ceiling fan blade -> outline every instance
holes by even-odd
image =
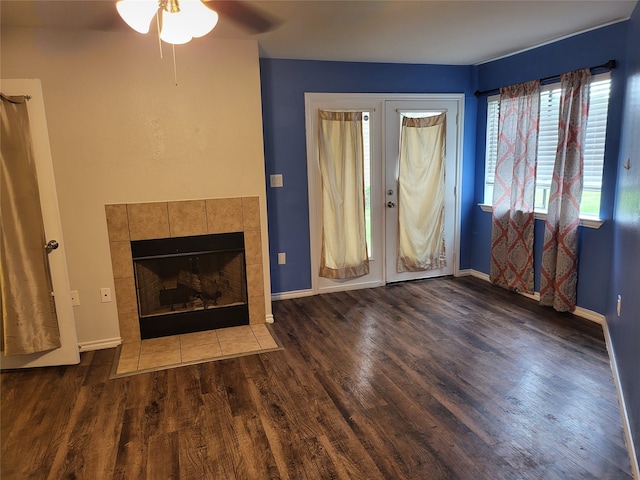
[[[217,12],[221,16],[228,18],[255,33],[265,33],[277,27],[278,22],[266,15],[258,9],[246,2],[238,0],[204,0],[205,4]]]

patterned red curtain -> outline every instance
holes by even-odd
[[[591,74],[587,68],[562,75],[561,80],[562,91],[559,122],[559,136],[544,236],[541,276],[540,303],[554,307],[557,311],[575,311],[576,297],[578,258],[578,232],[580,207],[583,185],[583,176],[584,146],[589,106],[589,89]]]
[[[490,278],[493,283],[508,289],[526,293],[534,293],[533,247],[534,231],[534,201],[536,170],[537,144],[539,125],[540,95],[540,80],[501,88],[497,161],[493,197],[492,230]]]

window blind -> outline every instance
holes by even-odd
[[[486,183],[493,185],[495,176],[495,172],[497,160],[498,131],[499,111],[499,95],[496,95],[488,98],[488,103],[486,145]],[[491,199],[485,199],[485,203],[491,203]]]
[[[558,142],[558,126],[561,92],[561,88],[546,88],[541,91],[540,106],[540,115],[537,158],[536,183],[536,188],[550,188],[553,174],[553,170]]]
[[[606,79],[592,82],[590,86],[590,98],[589,115],[587,125],[584,156],[584,191],[601,191],[602,183],[608,109],[611,83],[610,78]]]
[[[590,87],[590,102],[585,143],[584,162],[584,191],[601,192],[607,120],[611,81],[609,72],[593,77]],[[558,123],[561,95],[560,82],[543,87],[541,94],[540,117],[537,160],[536,190],[550,189],[558,140]],[[497,159],[499,108],[499,94],[488,98],[485,177],[485,203],[490,204],[492,200],[490,194],[493,189],[494,177]],[[536,207],[546,211],[546,195],[543,202],[536,198]]]

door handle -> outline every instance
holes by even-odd
[[[395,208],[396,206],[396,204],[390,201],[387,203],[387,207],[390,208]]]
[[[45,246],[45,251],[46,249],[47,253],[51,252],[51,251],[56,249],[59,247],[59,243],[55,240],[50,240]]]

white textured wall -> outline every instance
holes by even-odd
[[[160,60],[156,36],[121,32],[87,32],[8,28],[1,31],[1,78],[39,78],[42,83],[71,287],[80,293],[81,305],[74,308],[79,343],[98,342],[119,336],[115,302],[101,304],[99,288],[113,286],[104,204],[145,202],[256,195],[260,197],[263,219],[262,231],[267,315],[271,314],[260,86],[257,42],[250,40],[229,40],[206,37],[177,48],[178,87],[174,84],[171,49],[165,45],[164,60]]]

